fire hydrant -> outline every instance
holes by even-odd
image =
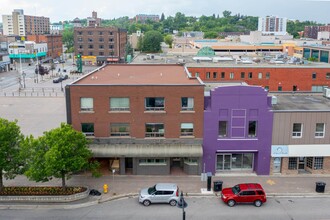
[[[108,186],[109,185],[105,184],[104,183],[103,188],[104,193],[107,193],[108,191]]]

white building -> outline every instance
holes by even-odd
[[[251,31],[249,35],[241,35],[240,38],[241,42],[252,44],[282,44],[287,40],[292,40],[293,38],[293,36],[286,33],[282,35],[274,35],[264,34],[260,31]]]
[[[274,16],[268,16],[264,18],[260,17],[259,16],[258,25],[258,31],[260,31],[264,34],[275,35],[284,35],[286,34],[287,18],[281,18]]]
[[[2,15],[3,27],[3,34],[6,35],[12,35],[25,36],[25,20],[24,13],[22,9],[15,9],[12,13],[12,15]]]
[[[330,32],[326,31],[320,31],[322,32],[318,32],[318,36],[317,39],[320,40],[330,40]]]
[[[33,41],[16,41],[18,42],[13,42],[8,45],[8,51],[10,59],[11,59],[17,62],[17,61],[25,63],[29,63],[37,57],[40,59],[46,57],[48,49],[47,44],[48,43],[36,43]]]

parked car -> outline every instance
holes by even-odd
[[[60,61],[56,60],[55,59],[54,64],[59,64],[59,62]]]
[[[139,202],[143,204],[144,206],[148,206],[152,203],[168,203],[172,206],[176,205],[179,199],[179,189],[177,185],[172,183],[158,183],[152,187],[142,189],[139,194]]]
[[[59,63],[65,63],[65,61],[64,60],[60,60]]]
[[[225,188],[222,190],[221,197],[222,200],[231,207],[236,205],[238,203],[251,203],[255,205],[256,207],[260,207],[261,205],[267,201],[265,192],[261,185],[257,183],[242,183],[230,188]]]
[[[62,77],[57,77],[53,79],[53,83],[59,83],[63,80]]]
[[[65,80],[69,78],[68,75],[63,75],[61,76],[62,80]]]

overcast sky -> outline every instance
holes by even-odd
[[[260,16],[273,15],[290,19],[297,19],[301,21],[314,21],[326,24],[330,22],[330,0],[162,0],[75,0],[35,0],[31,1],[23,0],[0,0],[0,15],[11,14],[14,9],[23,9],[25,15],[32,15],[50,17],[50,23],[67,20],[72,20],[77,17],[81,18],[91,17],[93,10],[97,12],[99,17],[103,19],[111,19],[125,16],[132,17],[138,14],[152,14],[161,15],[162,12],[166,16],[174,16],[176,12],[180,12],[188,16],[194,16],[199,17],[203,15],[209,16],[215,14],[221,17],[224,10],[230,11],[234,14],[248,15],[253,16]],[[2,16],[0,16],[0,22],[2,22]]]

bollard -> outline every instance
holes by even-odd
[[[109,185],[105,184],[104,183],[103,188],[104,193],[107,193],[108,191],[108,186]]]

